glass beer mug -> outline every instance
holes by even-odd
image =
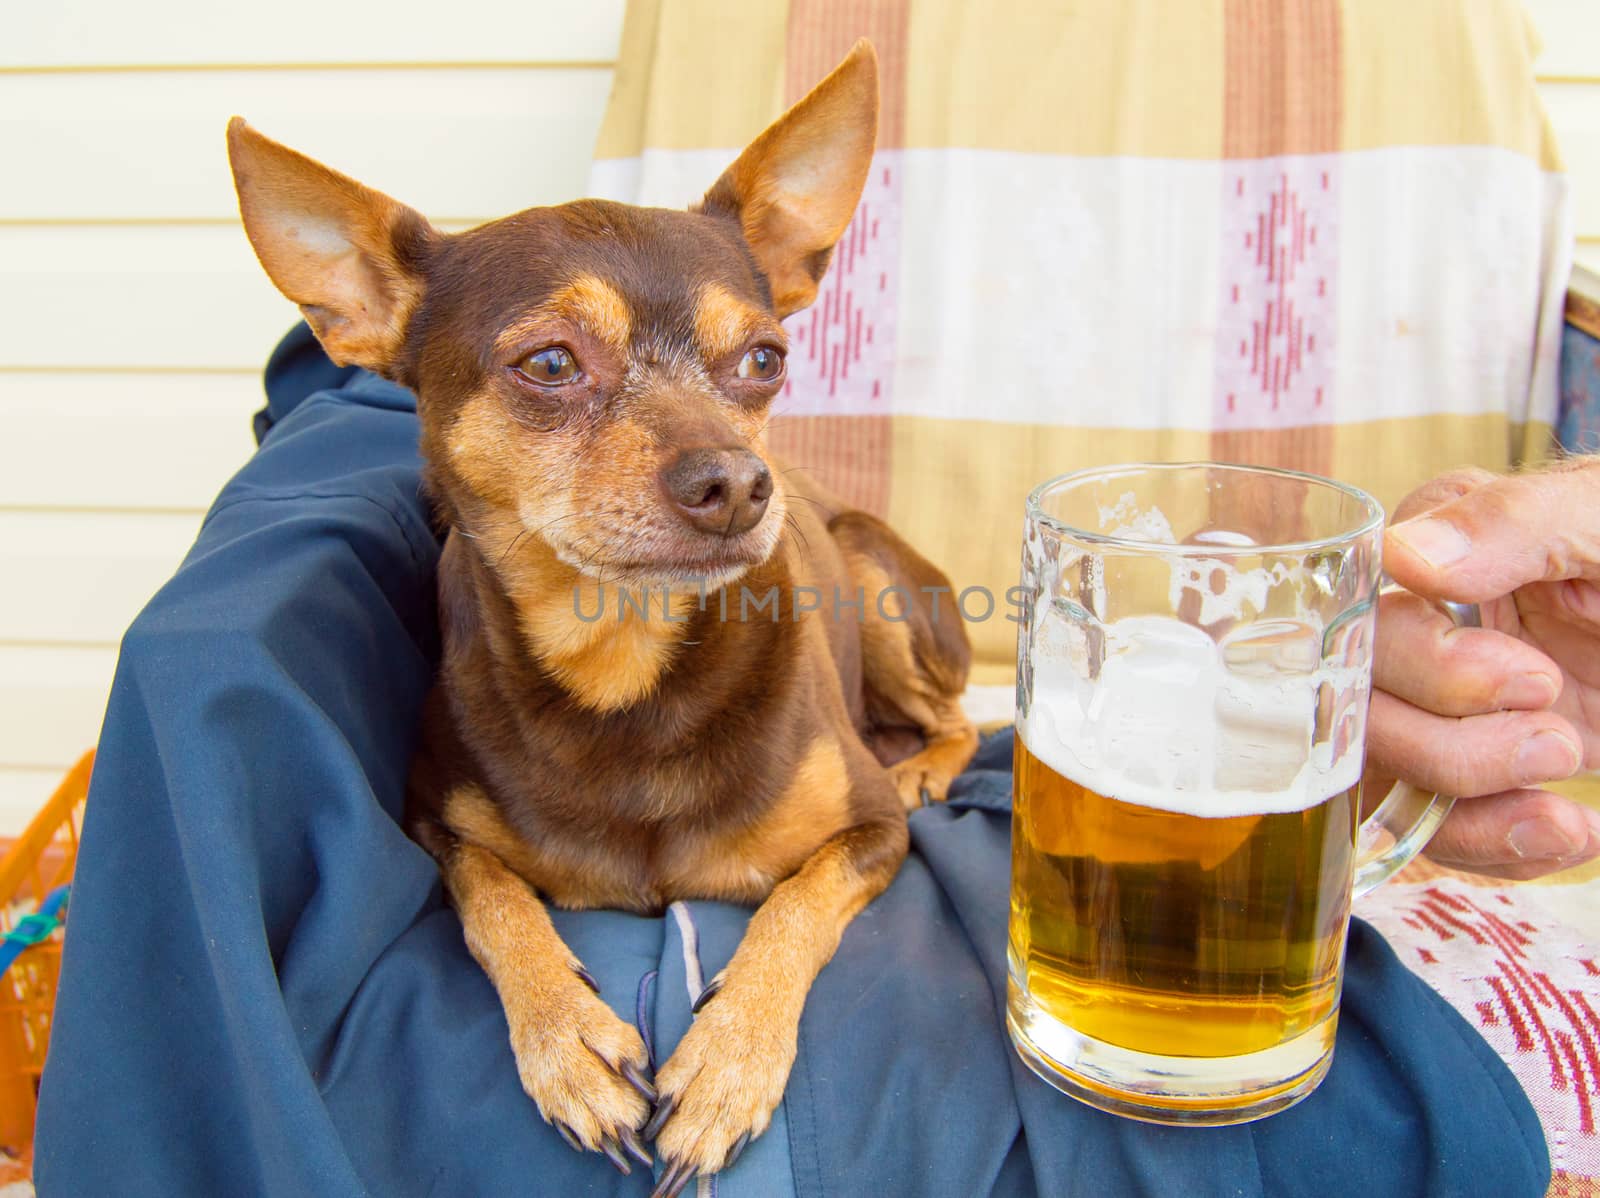
[[[1123,466],[1074,473],[1041,485],[1029,496],[1023,557],[1024,621],[1020,628],[1007,1025],[1022,1057],[1046,1082],[1100,1109],[1162,1123],[1241,1123],[1287,1107],[1316,1089],[1331,1062],[1351,901],[1405,865],[1448,813],[1450,800],[1400,785],[1363,823],[1360,796],[1384,514],[1377,502],[1355,488],[1286,471],[1200,464]]]

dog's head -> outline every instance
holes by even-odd
[[[764,429],[785,376],[786,337],[779,320],[811,303],[833,250],[854,212],[869,168],[876,132],[876,54],[862,41],[826,79],[749,145],[692,212],[677,212],[589,200],[528,211],[455,235],[441,234],[415,211],[262,136],[236,117],[228,129],[230,157],[247,234],[270,278],[299,307],[330,357],[393,378],[417,393],[431,485],[452,524],[493,544],[530,536],[582,573],[625,584],[703,578],[720,585],[767,558],[779,540],[786,505],[782,479],[766,455]]]

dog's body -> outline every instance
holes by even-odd
[[[452,535],[443,551],[440,590],[446,656],[427,716],[412,789],[412,828],[435,855],[447,856],[449,832],[490,846],[555,905],[655,912],[680,897],[759,903],[833,834],[874,821],[903,824],[904,801],[872,750],[879,728],[963,732],[959,710],[945,699],[961,687],[966,663],[957,623],[931,620],[927,596],[916,589],[936,575],[882,524],[790,478],[793,521],[769,559],[723,589],[588,586],[542,553],[520,550],[516,582],[539,596],[554,629],[580,646],[558,674],[523,642],[525,613],[479,544]],[[907,621],[893,622],[874,609],[881,592],[895,584],[917,596]]]
[[[870,159],[876,105],[875,60],[865,45],[751,146],[691,214],[588,201],[529,212],[446,238],[409,210],[234,123],[229,140],[246,228],[270,276],[303,310],[331,356],[393,376],[417,392],[430,490],[449,529],[438,579],[444,656],[408,793],[408,829],[438,860],[470,947],[502,995],[523,1086],[574,1145],[647,1159],[638,1134],[653,1135],[668,1165],[657,1192],[676,1193],[694,1174],[722,1168],[768,1121],[788,1077],[804,995],[852,916],[889,882],[907,851],[906,807],[943,793],[977,743],[959,704],[969,652],[943,577],[882,524],[766,458],[767,410],[782,381],[782,317],[808,304],[853,209]],[[692,1028],[651,1086],[641,1038],[603,1003],[551,924],[540,898],[562,906],[656,911],[675,899],[712,898],[760,905],[729,968],[709,986]]]

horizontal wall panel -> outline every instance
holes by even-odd
[[[229,116],[240,114],[262,131],[437,218],[494,218],[534,205],[563,202],[583,195],[588,166],[610,85],[611,69],[498,69],[225,71],[33,75],[0,73],[0,160],[5,163],[5,186],[0,188],[0,220],[230,220],[238,215],[223,136]]]
[[[0,441],[0,508],[206,509],[223,485],[255,449],[250,417],[265,403],[261,382],[257,374],[142,374],[0,373],[0,426],[10,430]],[[259,356],[263,364],[269,347],[264,337]]]
[[[0,643],[0,765],[65,769],[96,743],[118,653],[113,647],[83,647],[25,646]]]
[[[150,513],[0,512],[0,544],[4,544],[9,583],[0,589],[0,627],[6,640],[31,643],[116,644],[139,611],[170,577],[196,538],[200,523],[199,515]]]
[[[260,371],[277,339],[299,318],[295,307],[277,293],[260,268],[240,228],[219,225],[138,227],[0,226],[0,371],[22,367],[230,369]]]
[[[1594,0],[1524,0],[1524,6],[1532,18],[1543,43],[1543,52],[1534,63],[1539,75],[1570,77],[1583,76],[1600,78],[1600,5]]]
[[[517,0],[453,0],[446,9],[410,4],[370,5],[326,3],[322,0],[282,0],[249,16],[237,7],[208,0],[164,0],[158,11],[139,4],[108,4],[100,0],[52,0],[46,3],[0,6],[0,67],[45,68],[112,65],[177,66],[223,63],[338,63],[440,61],[609,61],[616,56],[625,0]]]
[[[1600,83],[1547,83],[1540,86],[1541,95],[1556,135],[1573,189],[1575,223],[1579,236],[1600,237]]]

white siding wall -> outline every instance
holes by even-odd
[[[376,22],[372,6],[279,0],[246,24],[240,7],[199,0],[117,5],[105,0],[57,0],[0,9],[0,516],[0,835],[17,832],[66,766],[95,739],[120,633],[182,555],[210,498],[251,450],[247,416],[260,405],[259,369],[294,312],[267,284],[237,227],[222,138],[226,117],[239,112],[259,127],[454,226],[580,195],[616,52],[623,0],[454,0],[445,7],[390,5]],[[1600,270],[1600,4],[1593,0],[1531,0],[1546,41],[1542,86],[1576,181],[1580,257]]]
[[[265,279],[239,230],[222,135],[231,114],[402,199],[449,228],[581,195],[620,34],[623,0],[453,0],[448,4],[369,6],[278,0],[246,23],[243,8],[197,0],[121,5],[102,0],[0,5],[0,551],[0,836],[19,831],[62,773],[96,737],[121,632],[186,551],[209,500],[252,450],[248,416],[262,404],[259,377],[268,350],[296,316]]]

